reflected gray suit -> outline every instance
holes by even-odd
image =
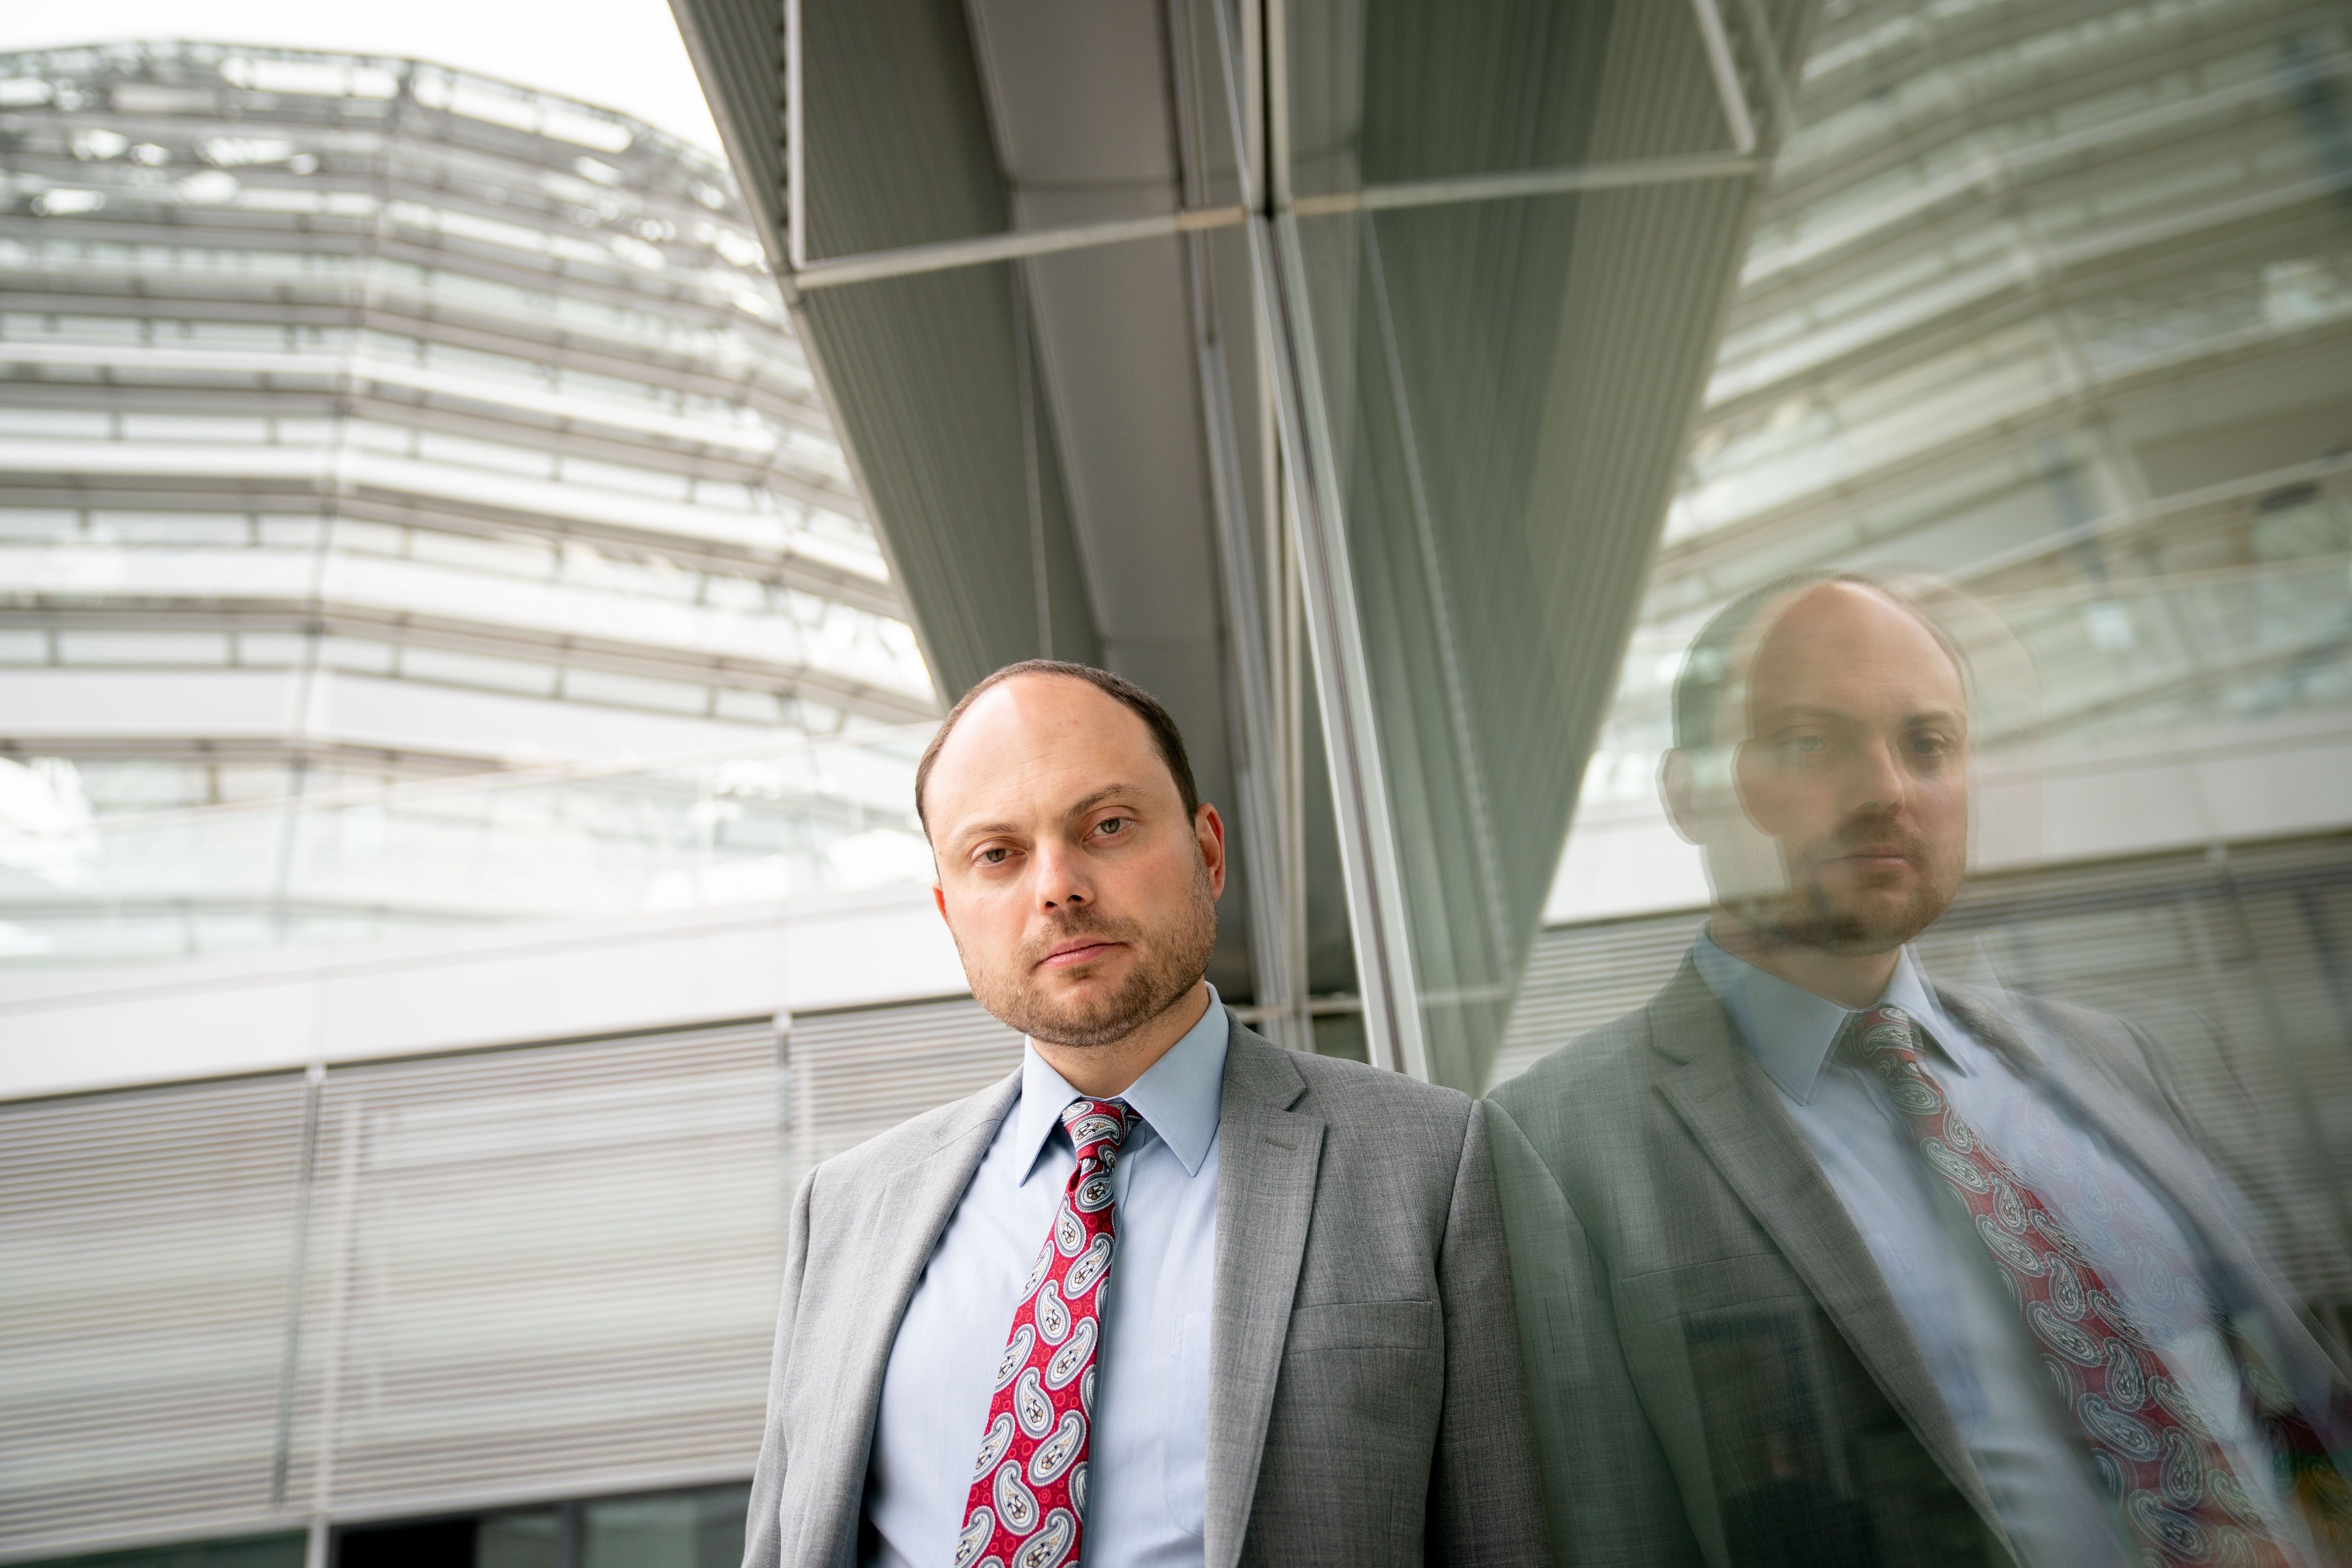
[[[1493,1178],[1480,1108],[1464,1096],[1354,1064],[1286,1052],[1234,1021],[1222,1097],[1208,1418],[1204,1557],[1209,1568],[1274,1563],[1527,1565],[1543,1561],[1541,1513]],[[855,1561],[876,1411],[890,1351],[914,1286],[1021,1084],[1018,1071],[988,1089],[913,1121],[818,1167],[800,1184],[792,1218],[767,1420],[748,1521],[747,1568],[848,1568]]]
[[[1491,1094],[1488,1108],[1557,1563],[1600,1564],[1721,1564],[1742,1560],[1727,1548],[1726,1513],[1810,1519],[1832,1544],[1787,1560],[1952,1565],[2007,1564],[2012,1553],[1959,1432],[1872,1255],[1761,1068],[1689,961],[1648,1005],[1578,1040]],[[1939,1000],[1974,1033],[2045,1084],[2147,1175],[2208,1249],[2208,1280],[2224,1309],[2266,1323],[2308,1408],[2322,1406],[2336,1372],[2269,1275],[2135,1032],[2119,1020],[2081,1009],[1937,986]],[[1759,1481],[1776,1458],[1797,1475]]]

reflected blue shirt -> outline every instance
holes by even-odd
[[[1693,951],[1697,968],[1771,1080],[1878,1266],[2026,1568],[2121,1565],[2129,1561],[2118,1522],[2095,1479],[2071,1415],[2052,1390],[2033,1348],[1980,1243],[1913,1151],[1910,1131],[1861,1068],[1832,1055],[1848,1010],[1730,955],[1702,932]],[[2195,1361],[2222,1374],[2202,1404],[2216,1430],[2252,1440],[2235,1412],[2235,1375],[2210,1363],[2218,1345],[2194,1288],[2197,1254],[2167,1205],[2126,1163],[1949,1014],[1905,952],[1879,1003],[1908,1011],[1927,1033],[1931,1067],[1961,1115],[2026,1179],[2101,1262],[2116,1264],[2113,1283],[2141,1323],[2168,1325],[2168,1361]],[[2137,1206],[2162,1237],[2163,1264],[2147,1279],[2136,1259],[2100,1258],[2096,1226],[2082,1225],[2084,1193],[2093,1205],[2122,1201]]]
[[[1230,1019],[1213,988],[1204,1016],[1121,1096],[1140,1116],[1113,1172],[1118,1246],[1104,1298],[1083,1555],[1088,1568],[1198,1568],[1203,1562],[1209,1328],[1214,1264],[1219,1128]],[[1046,1237],[1076,1158],[1059,1112],[1079,1094],[1028,1045],[1020,1088],[915,1289],[886,1369],[865,1493],[860,1562],[867,1568],[941,1568],[950,1562],[993,1392],[992,1378],[1030,1265]]]

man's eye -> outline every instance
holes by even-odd
[[[1009,850],[1002,847],[992,847],[980,851],[978,858],[983,864],[993,866],[1000,864],[1009,856]]]
[[[1785,739],[1782,742],[1783,749],[1793,754],[1805,755],[1816,753],[1825,749],[1826,743],[1822,737],[1812,735],[1799,735]]]
[[[1131,825],[1131,819],[1120,817],[1112,817],[1105,820],[1097,826],[1097,831],[1106,836],[1115,836],[1122,832]]]
[[[1950,742],[1944,736],[1930,734],[1923,734],[1913,737],[1913,749],[1916,754],[1926,756],[1938,756],[1946,754],[1951,750]]]

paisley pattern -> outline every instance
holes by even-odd
[[[2282,1547],[2242,1510],[2244,1493],[2210,1436],[2180,1398],[2166,1366],[2117,1305],[2107,1282],[2032,1186],[1990,1150],[1953,1108],[1921,1057],[1922,1037],[1907,1012],[1884,1005],[1857,1015],[1848,1026],[1853,1046],[1906,1122],[1928,1167],[1964,1207],[2037,1342],[2054,1353],[2042,1357],[2089,1446],[2092,1463],[2121,1507],[2140,1563],[2157,1568],[2221,1562],[2248,1568],[2284,1568]],[[2134,1220],[2104,1202],[2088,1211],[2095,1243],[2111,1226],[2129,1229]]]
[[[1088,1292],[1108,1271],[1114,1245],[1112,1236],[1107,1231],[1090,1243],[1086,1252],[1069,1268],[1061,1286],[1064,1300],[1072,1301]]]
[[[992,1422],[974,1465],[973,1479],[990,1475],[1010,1447],[1015,1428],[1013,1419],[1009,1412],[996,1415]]]
[[[1072,1465],[1087,1434],[1087,1419],[1081,1412],[1070,1411],[1064,1414],[1053,1436],[1033,1451],[1027,1469],[1028,1478],[1034,1485],[1044,1486],[1060,1478]]]
[[[1046,1280],[1034,1295],[1036,1325],[1047,1343],[1058,1346],[1068,1337],[1071,1327],[1071,1316],[1066,1306],[1061,1300],[1058,1289],[1054,1281]]]
[[[1053,1224],[1013,1320],[955,1552],[955,1568],[1064,1568],[1080,1556],[1087,1496],[1087,1458],[1099,1333],[1099,1285],[1108,1274],[1116,1245],[1112,1177],[1120,1147],[1139,1118],[1123,1101],[1078,1099],[1060,1114],[1077,1156]]]

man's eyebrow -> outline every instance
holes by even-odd
[[[1139,793],[1136,785],[1122,782],[1104,786],[1083,797],[1067,809],[1065,815],[1068,817],[1079,816],[1114,797]],[[950,837],[950,842],[961,842],[975,838],[1001,835],[1018,836],[1024,829],[1011,822],[998,821],[957,826]]]
[[[1066,816],[1075,817],[1092,810],[1105,802],[1119,795],[1138,794],[1137,786],[1121,781],[1104,786],[1083,797],[1067,809]]]

